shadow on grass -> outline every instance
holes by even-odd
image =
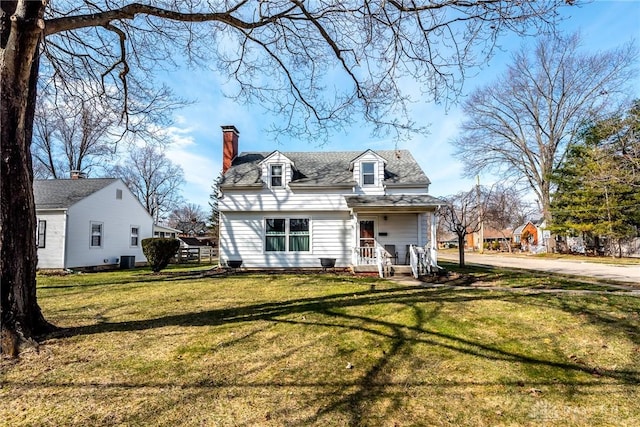
[[[494,360],[503,360],[545,365],[551,367],[593,373],[593,369],[579,364],[549,361],[514,352],[506,351],[498,347],[440,332],[426,328],[427,319],[416,304],[421,303],[444,303],[489,300],[500,300],[505,301],[540,296],[545,294],[509,295],[490,291],[456,292],[451,287],[429,288],[422,286],[407,286],[400,288],[381,290],[372,289],[364,291],[249,305],[245,306],[165,316],[156,318],[122,322],[106,322],[93,325],[62,329],[49,337],[62,337],[117,332],[139,331],[170,326],[210,326],[266,320],[276,322],[354,329],[391,340],[392,354],[397,352],[401,346],[407,343],[421,343],[439,346],[455,351]],[[371,317],[351,315],[340,309],[374,304],[400,304],[412,307],[416,313],[414,326],[389,322]],[[597,323],[614,324],[617,320],[607,314],[578,305],[568,305],[561,308],[574,314],[584,314]],[[333,318],[336,322],[308,322],[283,318],[295,313],[317,313]],[[600,373],[625,382],[637,383],[640,379],[636,371],[616,371]],[[450,344],[426,338],[408,338],[402,334],[404,330],[450,341]],[[638,339],[638,331],[629,322],[619,326]],[[391,333],[380,332],[379,327],[391,330]]]
[[[343,293],[172,315],[126,322],[106,322],[93,325],[63,329],[50,337],[64,337],[119,332],[140,331],[169,326],[211,326],[261,321],[283,324],[319,326],[338,331],[356,330],[381,338],[388,346],[383,354],[378,356],[358,379],[341,381],[280,381],[276,379],[266,382],[213,381],[205,378],[198,382],[180,386],[208,390],[231,387],[248,388],[275,387],[323,388],[335,390],[328,404],[319,400],[317,412],[304,420],[302,424],[315,424],[335,413],[344,414],[348,419],[348,425],[356,426],[369,415],[369,407],[374,401],[384,398],[391,401],[387,411],[396,411],[406,403],[405,383],[389,381],[385,373],[401,355],[410,354],[415,345],[420,344],[494,361],[503,361],[522,364],[533,369],[556,369],[565,373],[565,380],[539,375],[539,380],[526,380],[527,387],[546,385],[565,385],[571,388],[597,386],[601,382],[581,379],[580,374],[608,378],[609,383],[634,386],[640,384],[640,372],[636,370],[601,370],[577,361],[537,357],[522,350],[506,350],[498,345],[438,330],[429,326],[434,317],[438,316],[437,308],[447,303],[499,300],[523,304],[527,303],[552,305],[572,314],[587,316],[590,322],[601,325],[613,333],[623,331],[639,343],[638,332],[631,321],[621,321],[612,314],[595,309],[584,302],[558,299],[546,303],[547,294],[533,292],[526,294],[497,292],[483,289],[459,290],[452,286],[433,288],[417,285],[378,290],[374,286],[365,291]],[[398,323],[371,316],[359,315],[345,309],[368,306],[378,304],[398,304],[411,310],[411,321]],[[456,387],[477,386],[479,382],[448,381],[430,382],[411,379],[410,386]],[[479,267],[470,267],[465,270],[486,280],[496,280],[496,271]],[[113,383],[109,387],[133,388],[140,387],[168,387],[165,383],[152,384],[142,383]],[[487,381],[482,386],[525,387],[521,381]],[[307,321],[304,317],[291,314],[315,313],[323,315],[321,321]],[[422,303],[436,303],[436,309],[427,312]],[[240,341],[249,338],[253,332],[245,336],[233,338]],[[514,272],[500,273],[501,277],[519,274]],[[224,346],[234,345],[235,341],[229,341]],[[310,401],[305,404],[310,407],[315,403]],[[155,276],[142,281],[159,279]],[[290,351],[307,351],[294,348]],[[193,280],[192,276],[182,278]]]

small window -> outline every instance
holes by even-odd
[[[133,227],[132,225],[131,229],[130,240],[130,244],[133,248],[138,246],[139,238],[139,227]]]
[[[276,165],[272,165],[270,166],[271,178],[271,187],[282,187],[283,185],[283,167],[280,163]]]
[[[265,248],[266,251],[286,251],[285,243],[286,244],[286,219],[266,219],[266,225]]]
[[[371,162],[362,163],[362,185],[375,185],[375,164]]]
[[[121,200],[122,198],[122,194],[123,194],[121,189],[116,189],[116,198],[117,200]]]
[[[37,227],[37,241],[36,239],[37,248],[45,248],[46,240],[46,221],[44,220],[38,220]]]
[[[103,224],[101,223],[91,223],[91,237],[90,246],[93,247],[100,247],[102,246],[102,242]]]

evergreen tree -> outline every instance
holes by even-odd
[[[624,117],[615,116],[597,122],[586,128],[580,141],[569,148],[566,159],[553,176],[558,188],[552,202],[553,228],[556,232],[579,234],[596,241],[602,237],[608,238],[612,251],[620,255],[620,244],[624,239],[638,236],[640,231],[640,143],[638,137],[640,129],[640,102],[636,101]]]

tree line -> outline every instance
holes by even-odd
[[[464,118],[459,136],[452,141],[464,166],[467,177],[489,171],[500,178],[500,186],[482,191],[475,189],[448,196],[449,205],[441,213],[447,230],[456,233],[461,244],[466,235],[477,232],[482,222],[499,229],[518,226],[524,222],[523,213],[532,210],[520,195],[527,193],[534,195],[547,229],[554,232],[559,242],[566,236],[580,236],[593,241],[606,240],[609,253],[621,255],[622,241],[640,237],[640,152],[639,144],[640,112],[636,83],[638,52],[633,43],[605,52],[583,53],[578,35],[557,36],[540,38],[533,48],[525,45],[514,56],[506,72],[491,83],[474,91],[463,103]],[[550,240],[551,249],[555,250],[556,238]]]

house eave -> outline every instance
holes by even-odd
[[[255,184],[244,184],[240,185],[234,184],[221,185],[219,190],[260,190],[265,187],[264,183],[257,183]]]
[[[287,185],[293,190],[322,190],[345,189],[351,189],[356,185],[355,181],[351,182],[336,184],[323,184],[303,183],[299,183],[291,182]]]
[[[385,182],[384,185],[388,188],[401,188],[414,189],[418,189],[422,188],[423,189],[428,187],[430,183],[429,182],[417,183],[401,183]]]
[[[447,203],[430,195],[422,194],[416,195],[410,194],[408,195],[400,195],[364,196],[360,195],[354,196],[345,196],[345,200],[349,208],[354,212],[388,212],[392,211],[413,212],[425,212],[434,211]]]

